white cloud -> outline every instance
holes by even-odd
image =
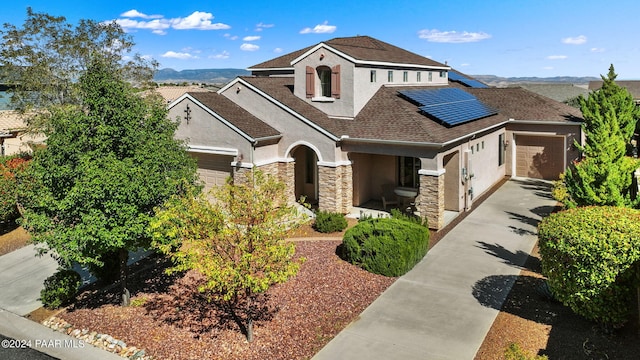
[[[571,37],[563,38],[561,43],[575,45],[579,45],[583,44],[587,42],[587,37],[583,35],[580,35],[576,37]]]
[[[418,31],[418,37],[421,39],[425,39],[430,42],[445,43],[461,43],[476,42],[484,40],[491,38],[491,35],[483,32],[469,32],[465,31],[461,32],[453,31],[440,31],[436,29],[431,30],[427,29]]]
[[[283,49],[278,47],[277,49],[276,47],[273,51],[273,52],[278,54],[283,52]]]
[[[232,40],[237,40],[238,38],[238,36],[229,34],[230,33],[226,33],[225,35],[224,33],[224,37],[229,39]]]
[[[230,57],[230,53],[229,52],[225,50],[226,51],[222,51],[221,53],[209,56],[210,59],[227,59]]]
[[[218,30],[231,28],[229,25],[221,23],[213,23],[211,20],[215,17],[210,13],[196,11],[186,17],[182,17],[167,19],[160,15],[145,15],[135,10],[131,10],[122,14],[122,18],[113,20],[118,24],[126,31],[130,31],[136,29],[142,29],[151,30],[154,34],[165,35],[167,29],[172,28],[178,30]],[[150,21],[140,21],[131,19],[130,17],[139,17],[147,19],[153,19]]]
[[[605,49],[603,48],[594,48],[596,47],[590,49],[590,51],[594,53],[601,53],[605,52]]]
[[[180,30],[190,29],[205,30],[212,30],[229,29],[231,26],[221,23],[212,23],[211,20],[215,17],[210,13],[195,11],[190,15],[185,18],[179,18],[171,19],[172,28]]]
[[[188,53],[181,52],[167,51],[167,52],[161,55],[161,57],[170,58],[172,58],[184,60],[192,59],[196,59],[199,57],[190,54]]]
[[[243,38],[243,41],[256,41],[261,39],[261,36],[247,36]]]
[[[274,27],[274,24],[265,24],[261,22],[257,24],[256,23],[256,27],[255,31],[262,31],[263,29],[270,28]]]
[[[549,55],[551,56],[547,56],[546,59],[551,60],[564,60],[568,58],[568,56],[564,55]]]
[[[463,63],[459,65],[462,67],[467,67],[471,65],[472,64],[467,63]]]
[[[244,43],[240,46],[240,48],[241,50],[246,51],[255,51],[259,50],[259,46],[254,44]]]
[[[302,34],[315,33],[315,34],[334,33],[337,28],[336,26],[332,25],[328,25],[328,21],[326,21],[322,24],[317,24],[314,28],[310,28],[308,27],[303,29],[298,33]]]
[[[163,18],[163,16],[161,15],[148,15],[140,12],[134,9],[132,9],[121,14],[120,16],[122,17],[133,18],[137,17],[147,19],[154,19]]]

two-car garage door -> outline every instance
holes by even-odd
[[[536,178],[550,180],[558,179],[559,174],[564,171],[564,160],[565,156],[564,141],[564,137],[552,136],[516,135],[516,176]]]

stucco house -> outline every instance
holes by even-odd
[[[430,228],[439,229],[445,226],[445,212],[461,212],[473,207],[473,200],[505,177],[515,176],[555,179],[580,153],[571,145],[582,137],[579,110],[520,88],[492,88],[441,63],[367,36],[331,39],[250,67],[252,75],[235,79],[215,93],[188,92],[169,104],[170,116],[181,120],[176,136],[188,140],[190,152],[198,159],[200,174],[208,187],[221,183],[228,175],[237,179],[254,166],[277,176],[288,185],[291,202],[302,197],[324,210],[345,213],[372,200],[414,205],[421,216],[427,216]]]

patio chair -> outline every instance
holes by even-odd
[[[391,184],[385,184],[383,185],[382,186],[382,193],[381,200],[383,205],[383,209],[386,210],[388,205],[398,205],[399,203],[397,197],[397,196],[394,192],[395,185]]]

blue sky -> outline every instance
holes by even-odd
[[[82,18],[103,21],[116,20],[133,36],[138,54],[152,57],[161,63],[161,68],[187,69],[210,68],[246,68],[277,56],[336,37],[368,35],[444,63],[468,74],[491,74],[501,76],[598,76],[607,72],[610,64],[614,64],[619,79],[640,79],[640,43],[638,43],[640,4],[637,0],[582,1],[518,0],[438,0],[296,1],[271,0],[267,1],[244,0],[204,1],[181,0],[175,1],[112,0],[108,2],[88,1],[15,0],[1,6],[0,23],[23,24],[27,5],[39,12],[65,16],[71,24]]]

